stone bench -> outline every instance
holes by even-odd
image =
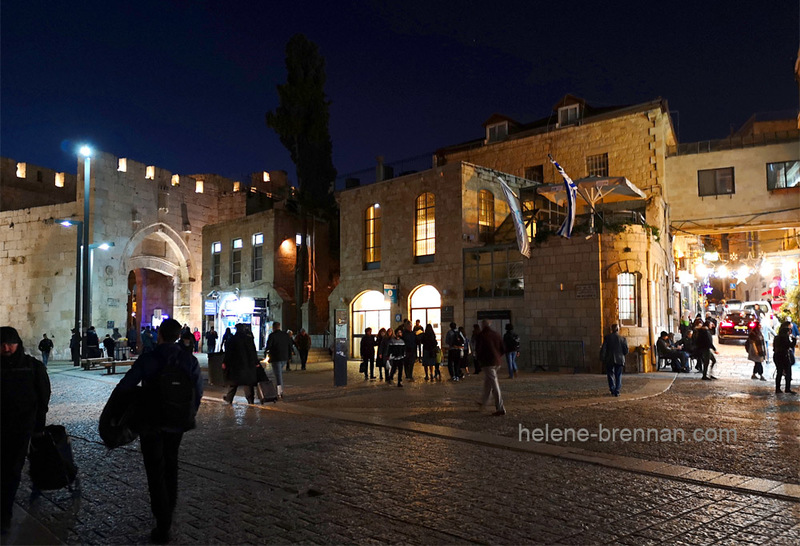
[[[106,369],[108,375],[116,373],[116,368],[122,366],[122,367],[131,366],[136,360],[125,360],[119,361],[111,360],[103,363],[103,365]]]
[[[95,358],[82,358],[80,361],[82,369],[86,370],[90,370],[95,369],[101,367],[105,367],[108,362],[114,360],[107,357],[99,357]]]

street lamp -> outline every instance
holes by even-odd
[[[75,284],[75,310],[74,327],[79,336],[81,333],[81,301],[82,287],[81,276],[82,254],[83,222],[79,220],[67,219],[56,219],[55,222],[65,227],[77,226],[76,249]]]
[[[95,249],[106,250],[115,246],[115,242],[100,242],[98,243],[93,243],[88,246],[88,259],[89,267],[85,278],[84,289],[85,304],[88,308],[84,314],[84,325],[88,328],[91,324],[92,317],[91,300],[92,300],[91,296],[92,288],[91,279],[93,267],[93,257]]]
[[[92,150],[88,145],[82,145],[79,150],[79,155],[84,157],[84,195],[83,228],[83,248],[88,250],[89,246],[90,182],[90,170]],[[88,281],[90,276],[89,267],[89,253],[85,252],[82,257],[83,263],[83,268],[82,318],[83,326],[87,327],[91,326],[91,311],[90,304],[89,285]]]

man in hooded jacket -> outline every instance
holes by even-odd
[[[227,403],[232,403],[239,385],[243,387],[245,398],[249,404],[253,404],[255,396],[254,387],[257,382],[257,372],[256,368],[260,365],[253,338],[246,324],[237,324],[235,334],[230,337],[225,345],[225,354],[223,364],[223,370],[229,386],[228,392],[223,398]]]

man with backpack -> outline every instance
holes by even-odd
[[[195,418],[203,393],[203,380],[197,359],[191,354],[183,350],[176,342],[181,331],[181,324],[172,318],[163,322],[158,330],[157,345],[153,351],[141,355],[118,384],[117,389],[130,390],[142,384],[143,411],[141,417],[140,443],[147,477],[152,510],[156,520],[156,527],[152,530],[150,538],[153,543],[162,544],[169,541],[173,514],[177,499],[178,477],[178,453],[183,433],[195,427]]]

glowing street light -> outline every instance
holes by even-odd
[[[90,225],[89,221],[90,209],[90,177],[92,149],[87,145],[82,145],[79,149],[79,155],[84,158],[84,178],[83,237],[83,248],[89,250],[89,237]],[[90,265],[89,252],[84,252],[82,257],[83,261],[82,268],[83,269],[82,318],[83,326],[87,328],[91,325],[91,316],[89,286],[87,281],[90,276]]]

